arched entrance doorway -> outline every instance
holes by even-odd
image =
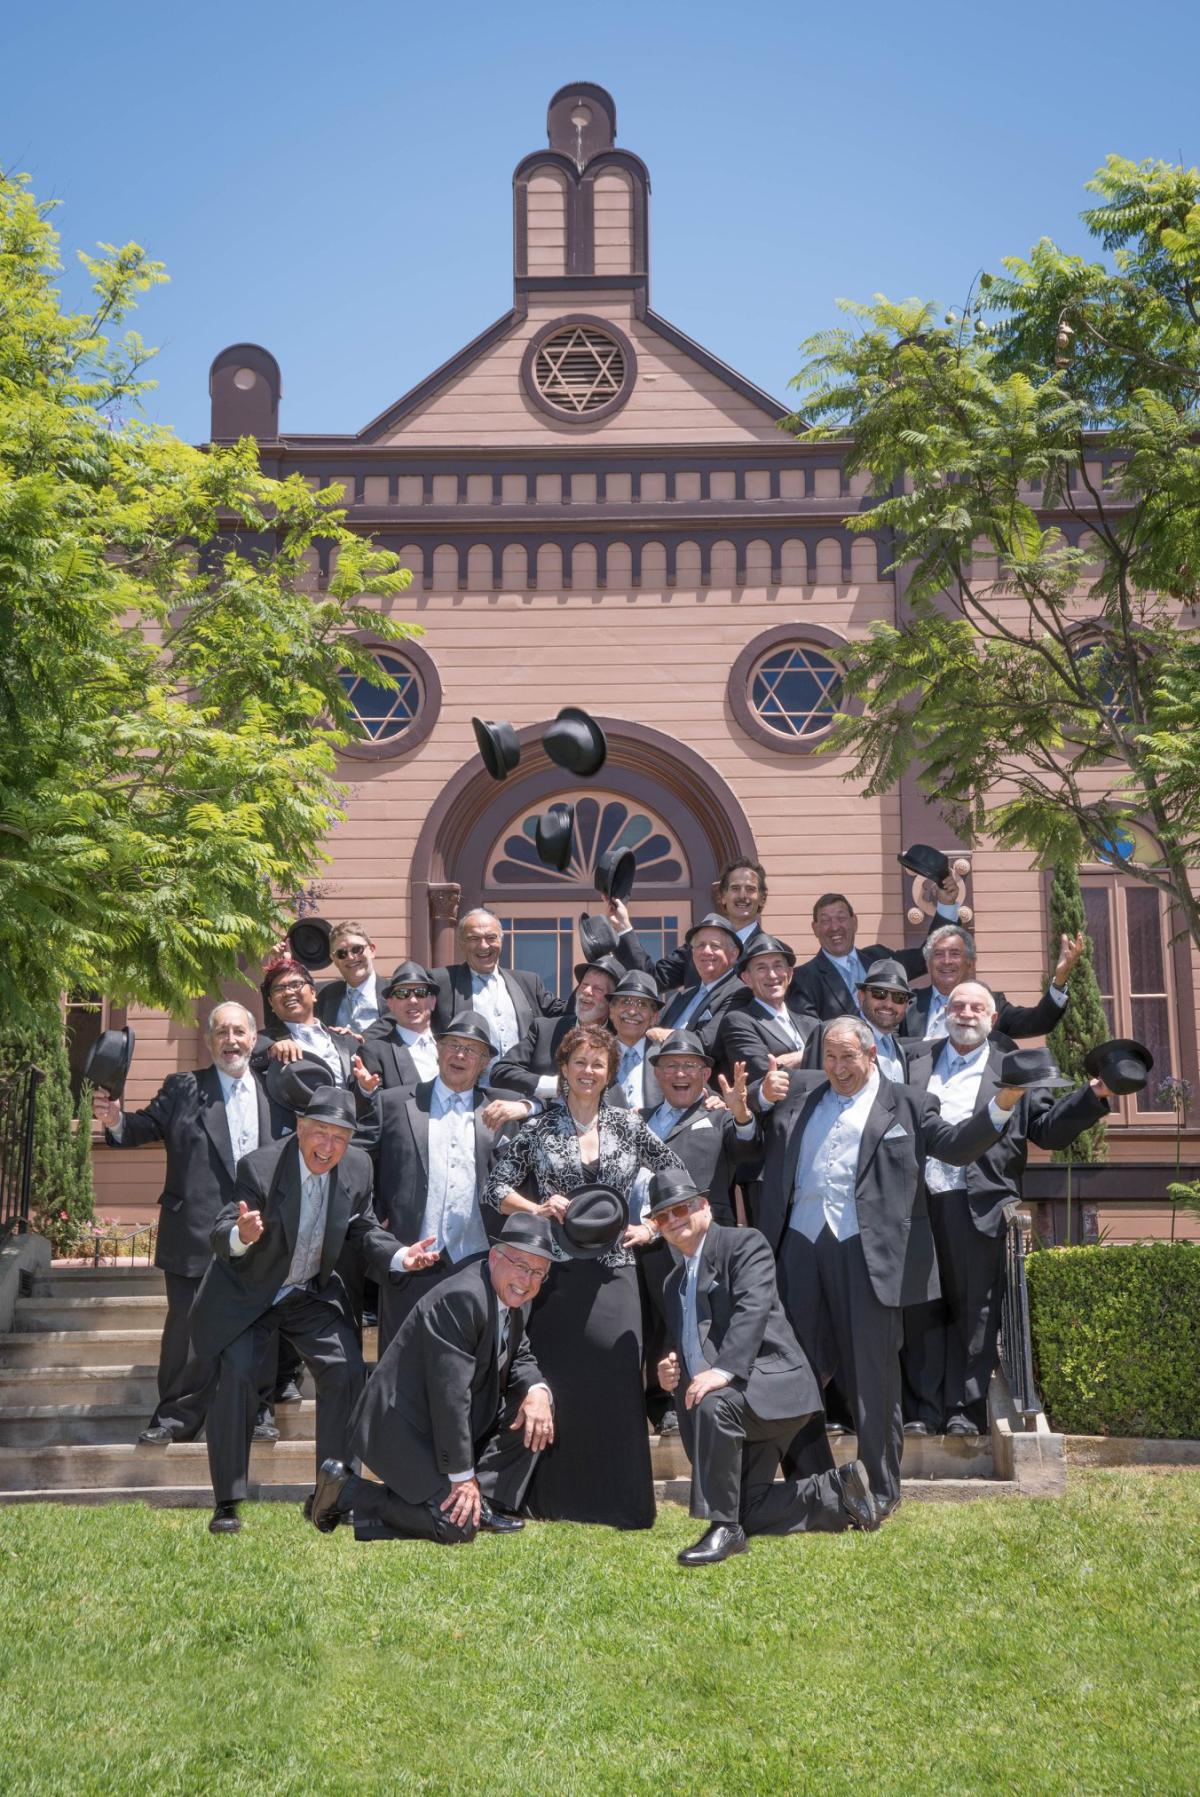
[[[575,783],[547,758],[540,744],[544,723],[520,729],[522,756],[519,769],[504,783],[493,782],[475,756],[452,777],[429,813],[412,861],[413,952],[439,965],[456,958],[452,935],[460,911],[483,902],[508,923],[507,953],[517,965],[535,969],[551,989],[569,991],[578,916],[601,907],[592,878],[596,858],[608,847],[628,844],[639,860],[632,909],[635,923],[652,953],[672,948],[695,915],[711,907],[713,883],[723,862],[738,853],[755,853],[748,821],[729,787],[699,755],[665,734],[621,720],[599,718],[610,746],[606,764],[594,783]],[[539,863],[532,841],[533,818],[554,801],[576,804],[576,832],[569,868],[561,875]]]

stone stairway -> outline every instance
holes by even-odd
[[[155,1405],[158,1344],[166,1306],[161,1274],[154,1269],[106,1270],[46,1268],[43,1264],[24,1276],[25,1293],[11,1307],[11,1328],[0,1336],[0,1503],[52,1501],[88,1504],[139,1500],[166,1506],[206,1506],[212,1502],[204,1443],[154,1447],[136,1442]],[[925,1438],[906,1440],[903,1467],[905,1496],[940,1499],[1018,1495],[1020,1480],[1007,1465],[998,1477],[996,1433],[973,1440]],[[253,1444],[250,1466],[253,1493],[263,1499],[300,1500],[313,1487],[315,1405],[308,1382],[304,1402],[277,1410],[278,1442]],[[668,1501],[687,1502],[687,1461],[677,1437],[651,1438],[657,1494]],[[832,1442],[838,1461],[854,1457],[854,1437]],[[363,1350],[369,1362],[375,1358],[374,1332],[368,1331]]]

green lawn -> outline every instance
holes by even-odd
[[[627,1537],[558,1524],[456,1550],[318,1536],[293,1507],[247,1506],[240,1538],[211,1539],[204,1510],[0,1508],[0,1792],[18,1794],[412,1793],[810,1793],[1194,1793],[1200,1788],[1200,1473],[1074,1473],[1066,1500],[906,1506],[879,1535],[762,1541],[723,1568],[683,1573],[672,1556],[698,1532],[680,1510],[666,1510],[652,1534]]]

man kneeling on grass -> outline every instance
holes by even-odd
[[[525,1331],[528,1308],[549,1273],[554,1239],[549,1221],[531,1214],[510,1215],[486,1257],[466,1263],[418,1301],[394,1336],[360,1398],[349,1431],[349,1449],[385,1482],[381,1484],[355,1476],[339,1460],[325,1460],[319,1469],[310,1520],[324,1533],[353,1514],[357,1539],[424,1539],[448,1543],[471,1542],[480,1529],[505,1534],[525,1527],[517,1514],[538,1455],[554,1438],[552,1398],[529,1349]]]
[[[760,1232],[715,1224],[707,1197],[685,1172],[664,1170],[650,1182],[649,1215],[682,1261],[667,1278],[664,1293],[668,1328],[676,1347],[658,1363],[662,1389],[672,1391],[688,1376],[682,1405],[677,1404],[681,1438],[692,1465],[690,1512],[710,1524],[700,1540],[677,1556],[684,1566],[715,1564],[747,1549],[749,1535],[878,1528],[866,1470],[861,1462],[775,1481],[781,1460],[790,1447],[789,1463],[803,1466],[810,1452],[814,1466],[828,1465],[822,1402],[814,1373],[786,1318],[778,1292],[771,1248]]]

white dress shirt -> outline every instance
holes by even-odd
[[[428,1029],[423,1032],[414,1032],[397,1023],[394,1027],[394,1035],[409,1051],[422,1083],[438,1076],[439,1065],[436,1042]]]
[[[815,1243],[826,1226],[840,1243],[859,1234],[855,1189],[862,1134],[879,1089],[880,1074],[874,1069],[861,1089],[850,1097],[841,1097],[830,1087],[820,1100],[805,1129],[795,1177],[789,1226]]]
[[[492,1038],[500,1054],[506,1053],[517,1043],[519,1032],[514,1002],[500,971],[496,969],[488,977],[472,972],[472,996],[471,1007],[488,1020]]]
[[[693,1016],[703,1009],[717,981],[713,981],[699,986],[689,1001],[675,1018],[670,1027],[674,1031],[682,1030],[687,1028]]]
[[[258,1099],[254,1080],[248,1071],[235,1080],[218,1067],[217,1071],[223,1098],[235,1164],[260,1145]]]
[[[378,996],[377,975],[372,971],[360,986],[355,987],[346,982],[346,991],[339,1005],[336,1022],[361,1034],[383,1014]]]
[[[488,1242],[478,1205],[473,1091],[454,1093],[438,1077],[434,1082],[430,1111],[428,1187],[420,1234],[422,1239],[434,1235],[437,1247],[453,1264],[487,1249]]]
[[[948,1040],[938,1054],[927,1090],[939,1099],[942,1118],[951,1123],[960,1123],[974,1114],[984,1071],[988,1060],[989,1047],[986,1041],[974,1050],[962,1055]],[[949,1165],[931,1157],[926,1161],[926,1183],[929,1191],[941,1193],[966,1189],[966,1168]]]

